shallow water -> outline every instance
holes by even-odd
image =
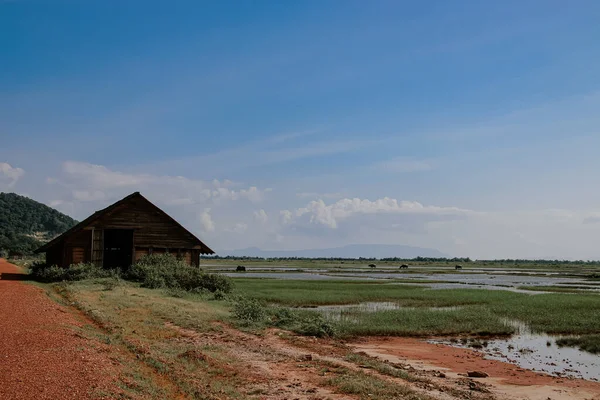
[[[556,376],[574,377],[594,381],[600,381],[600,355],[596,355],[570,347],[560,347],[556,345],[556,340],[561,337],[531,332],[527,326],[517,321],[508,321],[504,322],[517,329],[517,334],[507,339],[499,339],[487,340],[487,346],[483,348],[474,350],[484,353],[486,358],[513,363],[523,368]],[[468,343],[445,340],[431,340],[431,342],[449,345],[456,347],[471,348]]]
[[[290,267],[279,268],[274,266],[258,266],[249,268],[246,272],[223,272],[223,274],[232,277],[265,278],[301,280],[388,280],[395,284],[411,284],[410,280],[416,280],[414,284],[432,289],[470,289],[503,290],[532,295],[544,293],[543,289],[537,290],[526,290],[518,288],[524,286],[534,289],[539,286],[554,286],[559,285],[567,287],[581,285],[589,282],[581,279],[557,276],[528,276],[504,274],[478,273],[447,273],[442,274],[430,273],[401,273],[393,271],[385,272],[354,272],[341,270],[334,272],[318,269],[299,271]],[[600,292],[600,287],[588,285],[587,291],[594,293]],[[418,281],[434,280],[442,282],[433,283],[419,282]],[[394,279],[403,279],[407,282],[393,282]]]
[[[467,274],[460,273],[448,274],[411,274],[409,275],[393,273],[382,273],[372,272],[374,273],[363,274],[343,273],[343,276],[367,276],[377,278],[387,279],[428,280],[433,280],[446,281],[450,283],[455,283],[479,285],[487,285],[513,287],[522,286],[548,286],[556,284],[577,284],[584,281],[576,278],[541,276],[529,276],[502,274],[491,274],[487,273]]]
[[[332,275],[328,275],[316,273],[302,272],[277,273],[271,272],[226,272],[222,275],[233,277],[244,278],[267,278],[278,279],[301,280],[380,280],[377,278],[367,276],[351,277],[343,277]]]

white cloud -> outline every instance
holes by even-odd
[[[234,233],[240,240],[247,230],[257,205],[263,202],[270,191],[254,186],[245,186],[241,183],[228,180],[198,180],[180,176],[140,173],[132,173],[116,170],[105,166],[67,160],[62,166],[60,173],[56,176],[46,179],[47,200],[60,210],[78,219],[83,219],[96,210],[106,206],[137,190],[171,215],[191,231],[197,234],[213,247],[226,246],[230,239],[227,235]],[[266,222],[267,215],[265,209],[260,209],[258,216]]]
[[[9,188],[14,186],[18,180],[22,178],[25,172],[22,168],[14,167],[7,163],[0,162],[0,184],[5,183]]]
[[[386,197],[373,201],[367,199],[351,198],[341,199],[334,203],[328,205],[322,200],[312,201],[305,207],[297,209],[293,211],[288,210],[282,212],[282,216],[285,223],[292,221],[308,220],[310,224],[322,225],[332,229],[338,228],[339,222],[360,215],[376,215],[380,214],[397,215],[447,216],[463,216],[473,212],[469,210],[465,210],[454,207],[425,206],[418,202],[404,201],[399,201],[395,199]]]
[[[213,221],[210,213],[210,209],[205,209],[199,216],[200,221],[203,229],[206,232],[211,232],[215,231],[215,225]]]
[[[47,183],[59,183],[72,189],[72,197],[80,201],[93,201],[118,198],[135,191],[140,191],[149,193],[154,197],[167,204],[176,205],[196,204],[209,202],[214,203],[225,201],[247,200],[257,203],[264,199],[265,191],[253,186],[243,189],[235,190],[230,188],[234,183],[228,180],[221,181],[215,180],[211,182],[195,180],[180,176],[124,173],[110,169],[104,166],[72,161],[63,162],[63,176],[59,178],[48,178]]]
[[[232,232],[238,234],[242,234],[246,232],[248,228],[248,225],[244,223],[236,223],[234,227],[230,229],[227,229],[227,231]]]
[[[129,173],[86,163],[68,162],[63,165],[62,172],[48,180],[43,187],[47,192],[42,196],[35,197],[79,219],[87,217],[90,213],[134,191],[141,192],[215,249],[232,249],[256,246],[266,249],[292,249],[333,247],[356,243],[404,244],[414,246],[434,248],[451,255],[479,258],[508,257],[531,258],[600,258],[595,241],[600,235],[600,214],[599,210],[550,209],[531,211],[475,211],[462,207],[431,205],[389,197],[370,199],[345,197],[340,199],[321,198],[289,207],[282,201],[298,201],[302,196],[286,195],[282,189],[270,194],[266,189],[225,180],[196,180],[180,176]]]
[[[290,224],[293,219],[293,214],[291,211],[287,210],[281,210],[280,213],[281,223],[284,225]]]
[[[268,215],[264,209],[260,209],[259,211],[254,211],[254,217],[256,221],[263,225],[267,223],[269,219],[268,216]]]
[[[586,216],[583,219],[583,224],[595,224],[600,223],[600,213],[593,213],[593,214]]]

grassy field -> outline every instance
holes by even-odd
[[[551,294],[531,295],[502,291],[464,289],[430,290],[415,286],[368,282],[316,281],[279,280],[274,279],[235,279],[237,290],[246,296],[268,303],[295,307],[382,301],[392,301],[408,308],[374,312],[350,312],[340,321],[334,321],[339,331],[346,335],[428,335],[481,334],[510,334],[514,329],[502,322],[507,319],[522,321],[536,331],[554,334],[588,334],[600,332],[600,298],[595,294]],[[433,310],[428,308],[458,306],[456,310]]]
[[[136,284],[123,281],[116,285],[111,277],[51,285],[41,284],[55,300],[76,307],[93,320],[96,326],[84,325],[78,334],[97,338],[135,356],[118,360],[130,371],[122,380],[121,386],[132,398],[249,399],[264,399],[269,390],[281,391],[264,383],[265,377],[248,364],[255,361],[259,365],[271,363],[271,369],[283,362],[315,377],[311,388],[318,386],[340,393],[355,395],[359,398],[386,400],[401,397],[416,400],[432,400],[431,396],[416,392],[401,382],[392,382],[376,375],[363,373],[359,367],[349,368],[335,363],[313,360],[300,363],[295,359],[283,360],[282,355],[263,345],[260,336],[254,340],[258,343],[248,342],[248,338],[220,323],[235,324],[231,311],[232,300],[216,300],[209,294],[176,293],[179,297],[173,297],[173,291],[141,288]],[[410,374],[364,357],[355,359],[350,356],[344,360],[362,365],[367,363],[382,375],[391,376],[407,382],[420,381]],[[250,349],[255,359],[242,355]],[[254,334],[261,335],[260,330],[253,330]],[[295,383],[284,383],[285,388]]]
[[[92,318],[102,329],[101,334],[91,326],[86,329],[87,334],[101,335],[105,342],[133,353],[142,364],[163,376],[187,396],[196,399],[199,387],[208,398],[216,398],[224,395],[228,398],[247,398],[236,388],[242,383],[243,377],[227,367],[235,361],[219,345],[207,346],[198,349],[191,343],[177,339],[180,335],[167,324],[193,329],[196,333],[209,332],[218,329],[211,323],[216,320],[227,320],[229,316],[228,306],[222,301],[201,300],[200,296],[185,299],[170,296],[167,291],[142,288],[125,282],[121,285],[115,287],[106,279],[84,281],[58,286],[58,294]],[[157,398],[171,398],[174,393],[161,393],[160,385],[153,387],[148,376],[138,373],[125,382],[128,390],[137,390],[141,395],[150,393]]]
[[[514,333],[515,327],[506,320],[524,323],[534,332],[568,335],[584,335],[581,348],[592,348],[594,343],[600,342],[600,298],[598,293],[558,286],[532,287],[526,286],[522,289],[546,290],[553,293],[531,295],[501,290],[463,289],[448,289],[432,290],[417,284],[392,284],[388,281],[362,281],[259,279],[235,277],[235,292],[223,300],[207,301],[206,297],[177,290],[161,291],[163,297],[157,297],[156,292],[129,284],[115,290],[98,291],[96,285],[87,281],[70,284],[70,290],[83,300],[94,293],[97,302],[122,303],[130,309],[139,309],[140,313],[150,313],[152,318],[168,319],[178,326],[200,330],[210,329],[210,321],[221,320],[243,328],[257,330],[273,324],[303,334],[328,335],[333,332],[342,337],[369,335],[425,336],[440,335],[506,335]],[[359,304],[366,302],[393,302],[399,305],[399,309],[372,312],[353,309],[340,311],[339,317],[324,322],[314,317],[321,315],[316,311],[296,308],[329,305]],[[338,261],[303,260],[286,262],[286,266],[296,266],[300,268],[349,265]],[[585,275],[596,266],[567,264],[556,267],[578,273],[585,267]],[[136,290],[135,294],[117,301],[112,297],[125,290]],[[218,260],[219,266],[242,264],[239,260]],[[108,312],[102,319],[108,325],[115,314]],[[262,260],[243,263],[265,266],[270,261]],[[235,302],[234,298],[248,299],[255,302]],[[396,264],[392,262],[378,263],[378,267]],[[243,317],[235,318],[230,315],[231,310]],[[280,261],[272,264],[274,269],[283,265]],[[358,268],[363,266],[364,262],[351,263]],[[471,263],[468,267],[479,267],[483,264]],[[555,266],[544,264],[546,270]],[[286,312],[287,308],[294,308],[292,313]],[[498,262],[490,266],[498,269]],[[523,269],[533,264],[523,264]],[[578,346],[574,340],[569,345]],[[423,284],[432,282],[423,279]]]
[[[561,286],[555,285],[557,286],[520,286],[517,288],[521,290],[538,291],[548,292],[565,293],[589,293],[594,294],[594,289],[600,288],[600,287],[595,284],[593,285],[585,286],[582,283],[581,286],[569,287]],[[596,293],[600,295],[600,292]]]

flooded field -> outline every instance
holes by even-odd
[[[434,289],[462,289],[466,288],[494,290],[506,290],[521,293],[533,294],[545,292],[545,289],[535,290],[536,287],[552,287],[558,285],[566,289],[570,288],[595,292],[600,291],[600,282],[588,281],[584,278],[568,277],[553,273],[540,272],[536,275],[501,273],[475,273],[471,271],[464,273],[405,273],[397,271],[371,271],[358,272],[354,269],[337,270],[333,272],[323,269],[315,269],[305,270],[289,267],[260,267],[247,268],[247,272],[234,272],[233,267],[220,269],[223,274],[231,277],[287,279],[292,280],[386,280],[396,284],[410,284],[411,282]]]
[[[288,272],[284,273],[270,272],[224,272],[223,275],[232,277],[245,278],[261,278],[274,279],[297,280],[374,280],[379,278],[368,277],[370,276],[344,277],[324,274],[303,272]]]
[[[600,355],[593,354],[571,347],[560,347],[555,342],[561,337],[532,332],[526,325],[515,321],[505,321],[509,325],[517,328],[517,333],[509,338],[499,338],[490,340],[472,339],[438,339],[430,340],[431,343],[438,343],[463,348],[470,348],[483,353],[486,358],[501,361],[508,362],[529,370],[546,373],[558,377],[570,377],[596,381],[600,381]]]
[[[570,377],[594,381],[600,381],[600,355],[592,354],[575,348],[558,346],[556,340],[561,337],[534,332],[526,325],[518,321],[504,320],[506,325],[516,329],[516,333],[508,338],[500,338],[484,339],[480,338],[440,339],[430,339],[429,343],[443,344],[455,347],[473,349],[482,353],[489,359],[511,363],[528,370],[545,373],[558,377]],[[364,302],[359,304],[341,305],[333,305],[298,308],[317,311],[330,321],[356,323],[360,322],[358,316],[362,313],[372,313],[391,310],[415,310],[415,307],[405,307],[395,302]],[[450,307],[427,307],[423,310],[434,311],[458,311],[463,307],[457,306]]]

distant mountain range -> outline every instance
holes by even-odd
[[[277,258],[280,257],[284,258],[289,257],[316,258],[379,258],[391,258],[395,257],[408,259],[417,257],[444,258],[449,256],[435,249],[415,247],[403,245],[361,244],[354,244],[341,247],[318,249],[294,250],[264,250],[254,247],[236,250],[223,250],[216,253],[221,256],[248,257]]]

